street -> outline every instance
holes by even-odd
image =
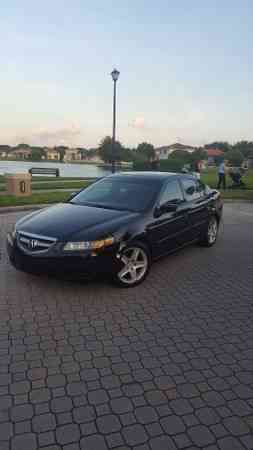
[[[192,449],[253,450],[253,204],[227,203],[224,208],[224,220],[216,246],[210,249],[193,246],[154,264],[146,281],[138,288],[127,290],[115,288],[109,281],[65,282],[52,278],[33,276],[15,271],[8,262],[5,246],[6,232],[23,213],[0,214],[0,450],[33,450],[42,448],[49,450],[103,450],[110,449],[159,450]]]

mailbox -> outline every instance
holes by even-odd
[[[6,183],[6,191],[7,195],[11,195],[19,197],[30,196],[31,194],[31,175],[28,173],[18,173],[14,174],[7,174],[5,175]]]

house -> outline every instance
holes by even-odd
[[[7,152],[3,151],[0,151],[0,158],[4,159],[5,158],[7,157]]]
[[[52,149],[45,149],[46,155],[46,159],[49,160],[59,161],[60,159],[60,154],[56,149],[50,148]]]
[[[19,148],[15,150],[13,150],[10,154],[10,156],[15,158],[18,159],[28,159],[30,158],[32,153],[31,150],[24,148]]]
[[[172,153],[177,150],[186,151],[190,153],[197,149],[196,148],[191,146],[178,143],[175,143],[168,146],[163,146],[155,149],[156,154],[156,158],[160,160],[168,159],[168,156]]]
[[[79,149],[72,148],[74,149],[66,149],[65,152],[64,161],[81,161],[82,159],[82,155]]]
[[[216,158],[222,158],[220,157],[224,156],[224,152],[218,149],[214,148],[209,148],[208,150],[207,148],[208,165],[211,166],[216,164]]]

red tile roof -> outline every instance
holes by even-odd
[[[208,149],[207,152],[208,157],[216,157],[224,155],[224,152],[218,149],[212,148],[210,149]]]

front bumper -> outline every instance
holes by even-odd
[[[122,264],[117,256],[117,248],[114,246],[105,250],[106,251],[97,252],[96,257],[90,253],[92,252],[72,255],[60,253],[47,255],[43,253],[43,256],[34,254],[30,255],[22,251],[18,245],[16,240],[13,240],[9,234],[7,240],[7,250],[11,264],[18,270],[30,273],[41,274],[51,274],[67,276],[78,275],[88,276],[93,276],[97,274],[113,274],[118,272],[122,266]]]

